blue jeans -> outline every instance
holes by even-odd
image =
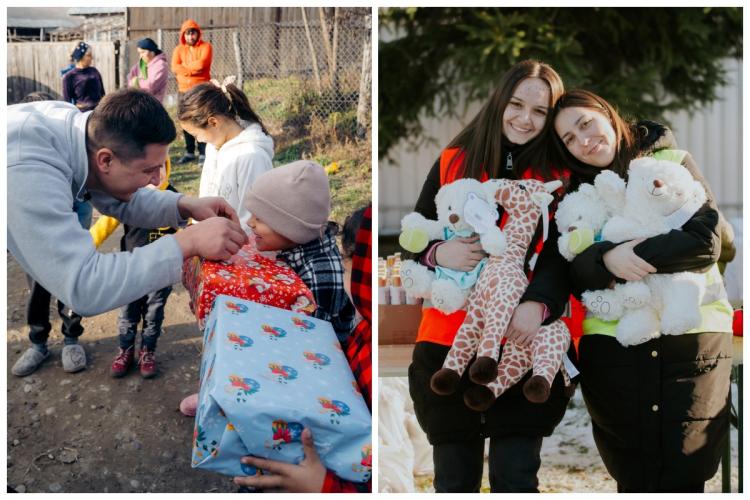
[[[122,349],[127,349],[135,345],[135,339],[139,324],[143,320],[141,349],[154,350],[161,331],[164,318],[164,309],[168,297],[173,289],[169,286],[149,294],[121,308],[118,320],[119,336],[119,344]]]

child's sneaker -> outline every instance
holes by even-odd
[[[21,357],[15,363],[11,370],[12,374],[16,376],[23,377],[29,375],[35,371],[50,355],[49,351],[42,352],[39,350],[32,347],[25,351]]]
[[[198,401],[198,393],[196,393],[188,396],[182,400],[179,407],[180,411],[183,415],[191,417],[195,417],[197,411]]]
[[[119,353],[111,365],[111,376],[115,378],[123,377],[128,371],[134,360],[134,345],[126,349],[120,348]]]
[[[140,370],[142,377],[147,379],[155,377],[157,374],[157,367],[154,350],[148,349],[142,347],[140,352],[138,364],[139,364]]]

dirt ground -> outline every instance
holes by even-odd
[[[121,380],[109,376],[109,367],[117,351],[116,311],[82,320],[85,331],[80,341],[87,353],[88,368],[72,375],[63,371],[60,358],[62,343],[61,324],[53,302],[50,315],[53,328],[49,344],[52,355],[38,371],[24,378],[14,377],[9,369],[29,345],[25,320],[25,305],[28,294],[25,277],[19,265],[8,254],[7,297],[8,314],[7,423],[8,484],[20,491],[33,492],[230,492],[238,490],[228,477],[191,468],[191,443],[193,432],[193,419],[182,416],[177,407],[183,397],[197,390],[200,355],[200,333],[188,305],[188,294],[181,285],[176,285],[167,303],[163,334],[160,338],[156,353],[160,372],[156,379],[144,380],[135,368]],[[102,251],[115,249],[119,245],[120,229],[103,244]]]

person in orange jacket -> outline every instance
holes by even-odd
[[[183,94],[193,87],[201,83],[211,81],[210,68],[212,61],[212,46],[209,42],[202,40],[200,27],[193,19],[188,19],[182,24],[180,32],[180,42],[172,54],[171,68],[176,77],[178,85],[178,98],[182,99]],[[186,154],[176,162],[180,164],[188,163],[196,160],[195,151],[196,139],[190,134],[183,130],[186,147]],[[205,158],[205,143],[198,142],[198,149],[199,154],[198,161],[202,162]]]

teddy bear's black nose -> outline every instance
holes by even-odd
[[[653,185],[657,188],[664,186],[664,182],[659,179],[656,179],[653,181]]]
[[[451,214],[449,217],[449,219],[450,223],[454,224],[458,222],[459,220],[459,216],[455,214]]]
[[[572,232],[578,229],[577,228],[576,226],[571,226],[568,228],[568,232]]]

